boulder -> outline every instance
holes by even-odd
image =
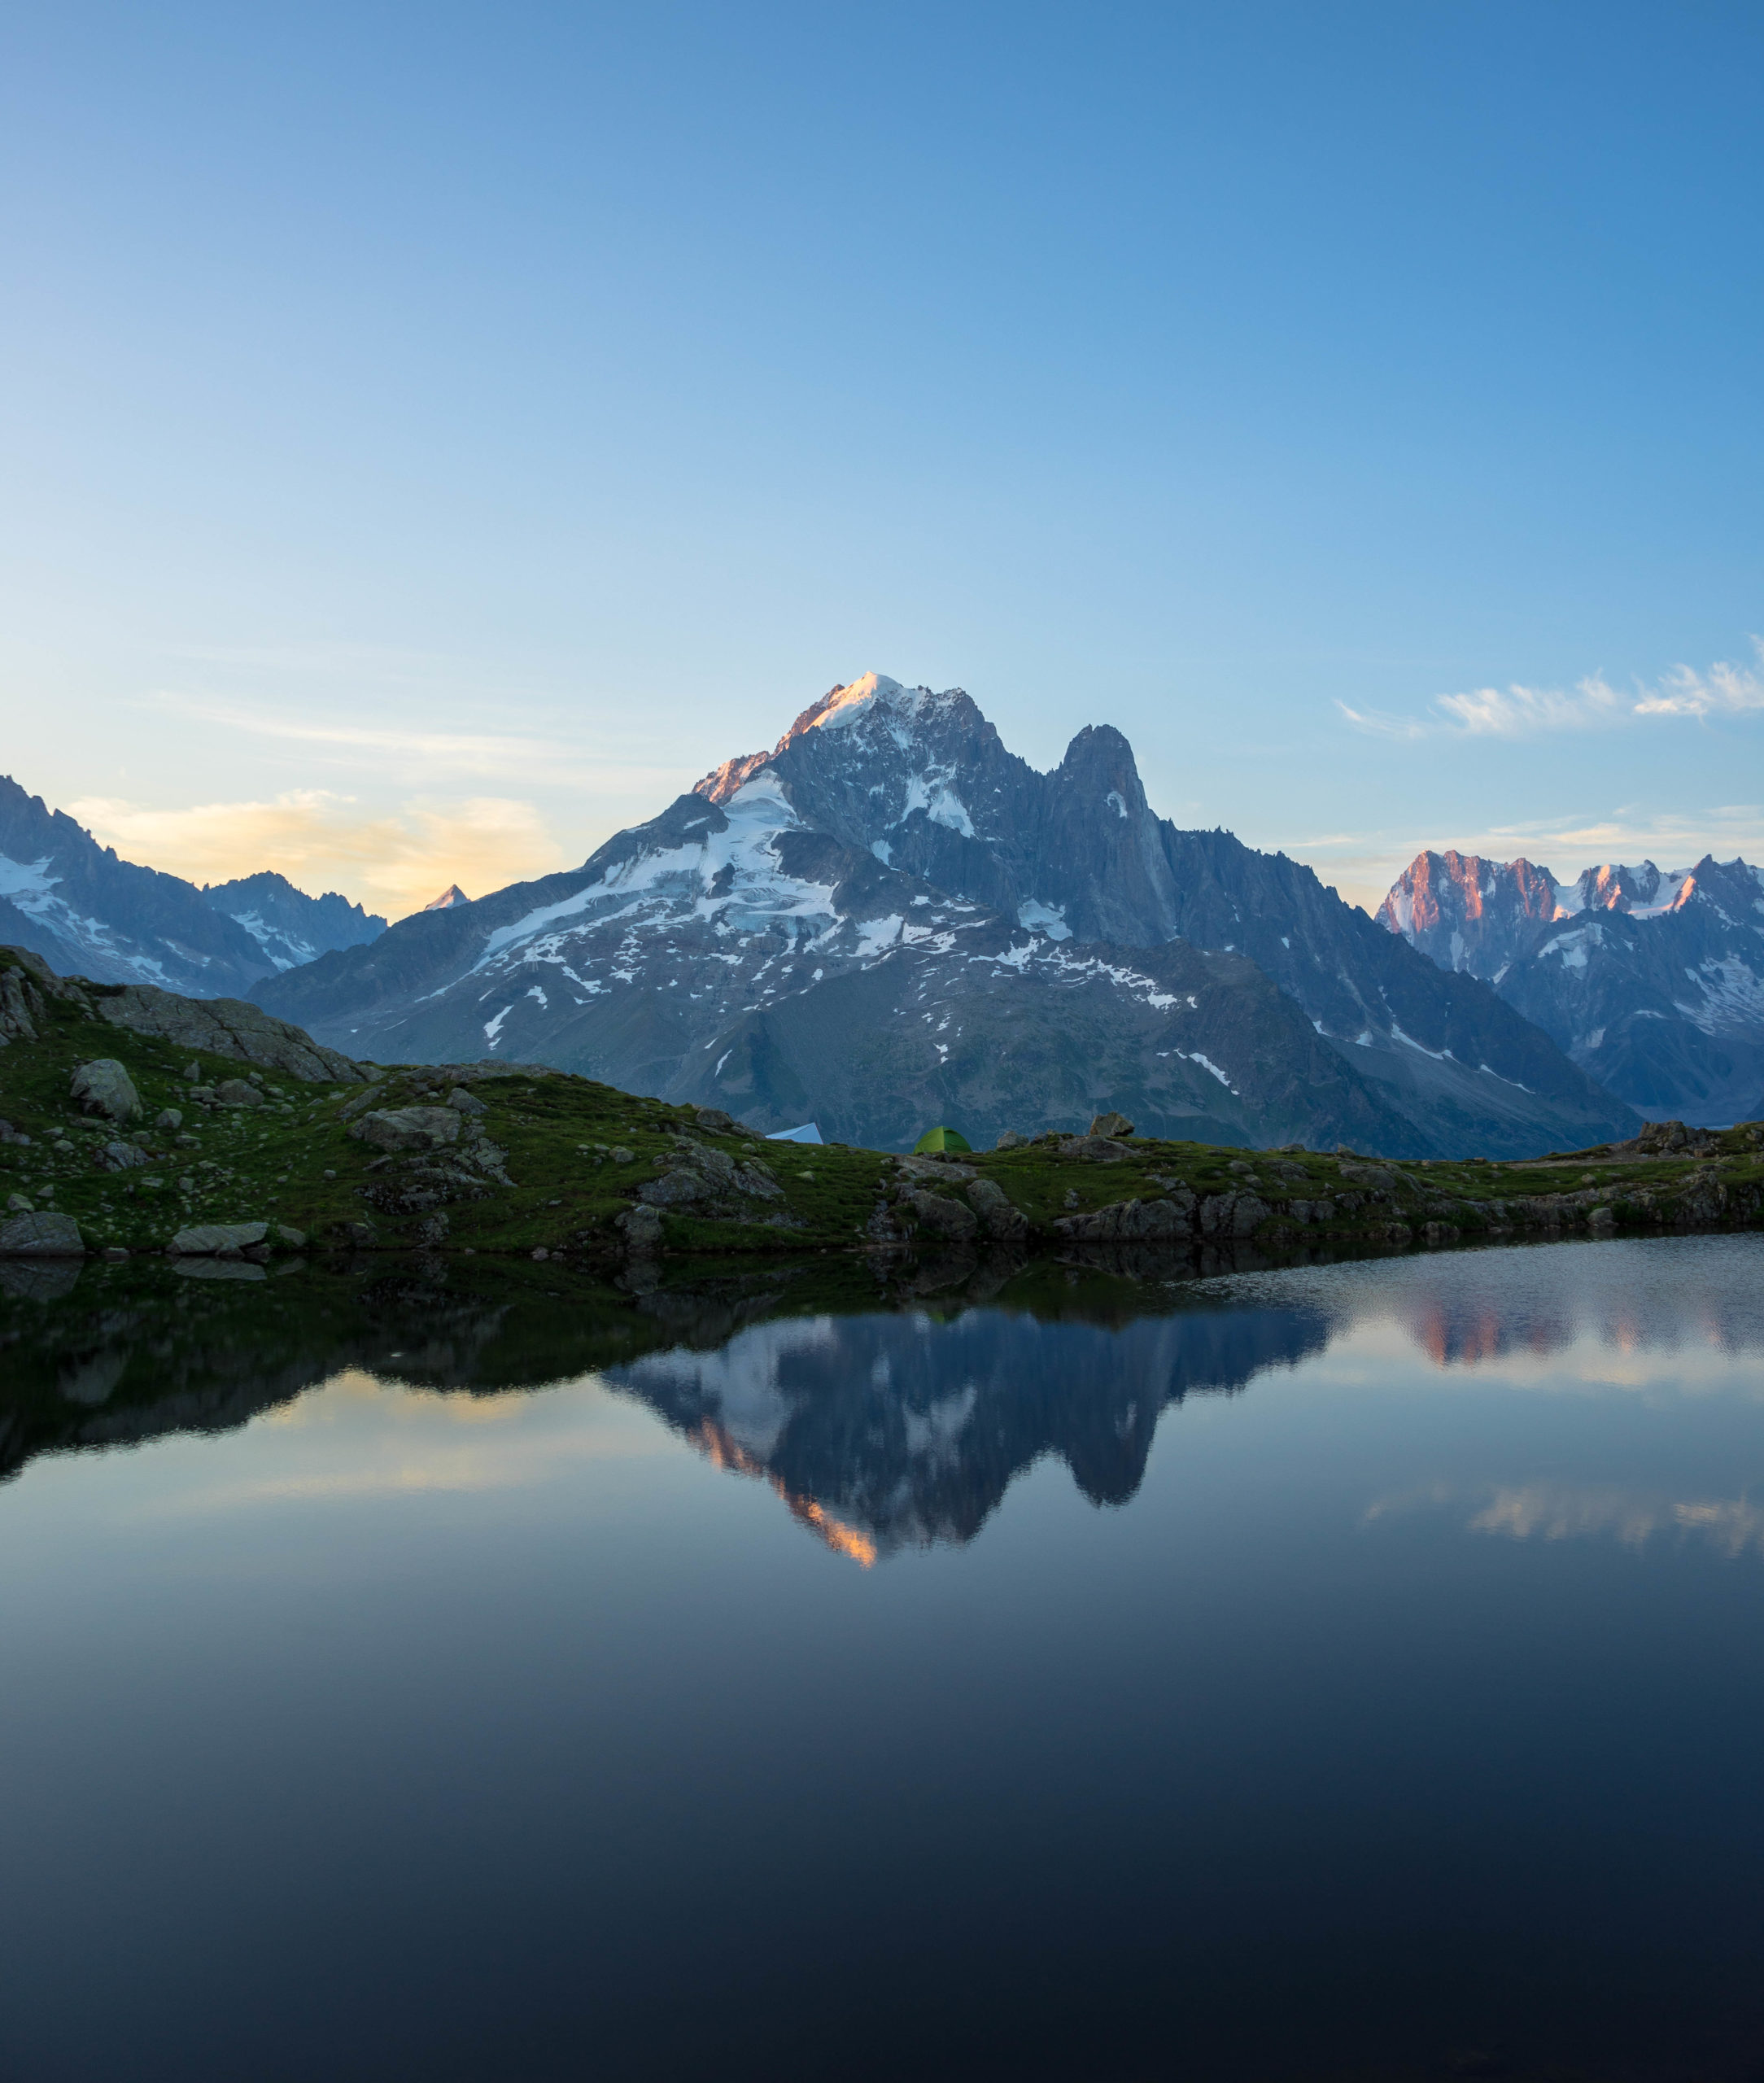
[[[1126,1144],[1111,1138],[1094,1134],[1067,1138],[1059,1143],[1059,1155],[1067,1158],[1074,1158],[1092,1162],[1112,1163],[1122,1161],[1133,1155]]]
[[[221,1106],[255,1107],[264,1104],[264,1095],[257,1086],[246,1080],[234,1078],[223,1081],[214,1088],[215,1102]]]
[[[994,1181],[985,1178],[976,1180],[967,1187],[967,1198],[987,1236],[1001,1241],[1019,1238],[1027,1234],[1028,1219]]]
[[[661,1245],[662,1217],[658,1210],[650,1206],[632,1207],[615,1218],[614,1227],[622,1233],[628,1252],[635,1256],[652,1253]]]
[[[181,1128],[184,1117],[181,1110],[174,1108],[162,1109],[155,1117],[153,1125],[155,1129],[174,1133]]]
[[[41,1212],[16,1214],[0,1225],[0,1257],[73,1257],[84,1255],[86,1248],[74,1217],[68,1215]]]
[[[1157,1242],[1184,1239],[1192,1235],[1193,1195],[1187,1195],[1186,1203],[1172,1199],[1142,1202],[1136,1199],[1089,1212],[1056,1218],[1053,1226],[1057,1234],[1077,1242]]]
[[[1200,1204],[1200,1225],[1203,1234],[1211,1238],[1247,1237],[1254,1234],[1272,1211],[1254,1192],[1242,1191],[1208,1195]]]
[[[457,1142],[461,1129],[461,1115],[450,1107],[415,1107],[371,1111],[363,1115],[350,1129],[350,1135],[386,1151],[436,1149]]]
[[[947,1196],[925,1190],[916,1190],[904,1196],[904,1201],[921,1227],[935,1235],[954,1240],[968,1240],[975,1236],[978,1226],[976,1216],[970,1208]]]
[[[1000,1151],[1027,1146],[1032,1139],[1011,1129],[1001,1131],[996,1140],[995,1148]]]
[[[71,1094],[86,1113],[99,1113],[120,1124],[132,1120],[143,1111],[142,1098],[123,1064],[113,1059],[98,1059],[81,1066],[72,1074]]]
[[[272,1016],[254,1004],[233,998],[193,999],[154,986],[129,985],[98,998],[94,1009],[104,1020],[133,1031],[165,1040],[181,1049],[192,1049],[289,1075],[303,1082],[360,1083],[365,1069],[338,1052],[316,1042],[299,1028]]]
[[[733,1118],[723,1110],[710,1107],[697,1107],[695,1111],[697,1125],[708,1133],[723,1134],[735,1133],[737,1125]]]
[[[712,1190],[709,1181],[701,1173],[683,1167],[667,1172],[657,1179],[645,1181],[639,1190],[640,1199],[653,1208],[682,1206],[694,1201],[710,1199]]]
[[[1111,1111],[1099,1115],[1093,1119],[1088,1133],[1090,1136],[1117,1138],[1129,1137],[1134,1133],[1134,1126],[1132,1121],[1118,1111]]]
[[[268,1224],[262,1221],[240,1224],[194,1225],[179,1231],[172,1240],[168,1251],[173,1256],[223,1256],[238,1253],[263,1242],[268,1233]]]
[[[487,1104],[462,1086],[456,1085],[450,1093],[447,1103],[448,1106],[462,1116],[482,1116],[488,1113]]]
[[[293,1226],[277,1224],[275,1234],[279,1241],[292,1248],[302,1248],[308,1242],[306,1233]]]
[[[94,1160],[103,1170],[116,1172],[146,1166],[150,1161],[146,1153],[133,1144],[119,1140],[107,1142],[96,1154]]]

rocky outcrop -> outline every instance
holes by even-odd
[[[457,1142],[461,1129],[461,1113],[452,1107],[416,1107],[370,1111],[360,1116],[349,1129],[350,1135],[386,1151],[436,1150]]]
[[[164,1039],[177,1047],[193,1049],[279,1072],[301,1082],[359,1083],[365,1074],[356,1063],[338,1050],[321,1046],[303,1030],[245,1001],[221,998],[199,1000],[151,986],[133,986],[93,996],[98,1017],[133,1032]]]

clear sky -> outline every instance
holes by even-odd
[[[456,878],[469,893],[565,865],[864,669],[971,692],[1013,747],[1045,766],[1090,721],[1127,731],[1158,808],[1297,854],[1364,900],[1422,844],[1528,853],[1565,876],[1596,859],[1763,850],[1764,16],[1756,5],[903,6],[93,6],[0,11],[0,766],[135,858],[207,880],[266,865],[399,912]]]

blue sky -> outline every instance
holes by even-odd
[[[768,742],[818,693],[867,669],[972,692],[1014,748],[1046,766],[1086,722],[1120,725],[1163,810],[1295,853],[1363,899],[1424,843],[1526,852],[1565,875],[1595,859],[1764,847],[1758,343],[1764,336],[1764,14],[1710,7],[84,7],[76,3],[0,18],[0,665],[8,770],[136,858],[206,877],[269,865],[399,910],[456,877],[470,891],[572,862],[729,754]]]

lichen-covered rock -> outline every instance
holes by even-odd
[[[70,1215],[41,1212],[17,1214],[0,1225],[0,1257],[72,1257],[84,1255],[86,1248],[75,1219]]]
[[[262,1221],[238,1224],[192,1225],[177,1233],[167,1249],[174,1256],[225,1256],[263,1243],[268,1233],[268,1224]]]
[[[488,1112],[487,1104],[462,1086],[456,1085],[450,1093],[447,1103],[448,1107],[463,1116],[482,1116]]]
[[[28,975],[20,970],[8,967],[0,971],[0,1042],[37,1040],[39,1024],[44,1017],[43,998]]]
[[[174,1133],[182,1128],[183,1116],[181,1109],[164,1108],[156,1116],[153,1124],[155,1129]]]
[[[244,1079],[229,1079],[221,1081],[214,1089],[215,1103],[222,1106],[255,1107],[265,1104],[263,1094],[256,1085]]]
[[[978,1229],[977,1217],[970,1208],[945,1195],[920,1189],[903,1196],[903,1203],[921,1227],[935,1235],[958,1241],[973,1238]]]
[[[1006,1151],[1026,1146],[1032,1139],[1013,1129],[1006,1129],[1001,1132],[996,1139],[995,1148],[1000,1151]]]
[[[143,1111],[142,1099],[124,1066],[114,1059],[98,1059],[78,1067],[72,1075],[71,1095],[87,1114],[102,1114],[119,1124],[133,1119]]]
[[[461,1126],[461,1115],[450,1107],[412,1106],[400,1108],[374,1110],[362,1115],[349,1130],[350,1135],[386,1151],[433,1150],[456,1142]]]
[[[701,1107],[694,1109],[698,1126],[708,1133],[730,1133],[735,1132],[737,1124],[726,1111],[712,1107]]]
[[[116,1172],[146,1166],[150,1161],[146,1153],[133,1144],[119,1140],[114,1140],[105,1143],[96,1154],[94,1160],[102,1170]]]
[[[967,1190],[967,1199],[988,1237],[1004,1242],[1021,1238],[1027,1233],[1028,1220],[995,1181],[983,1178],[976,1180]]]
[[[1095,1116],[1091,1122],[1089,1131],[1090,1136],[1114,1139],[1133,1136],[1135,1124],[1120,1111],[1110,1111]]]

